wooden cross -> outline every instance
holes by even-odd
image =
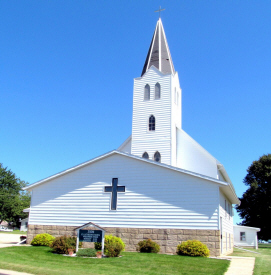
[[[161,5],[160,8],[154,12],[159,12],[159,18],[161,18],[160,14],[162,10],[163,11],[166,9],[161,9]]]
[[[117,193],[120,192],[125,192],[125,186],[118,186],[118,178],[113,178],[112,181],[112,186],[108,187],[105,187],[104,192],[111,192],[111,210],[116,210],[117,206]]]

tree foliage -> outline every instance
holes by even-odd
[[[240,216],[243,220],[241,225],[256,227],[262,228],[258,235],[260,239],[271,239],[271,175],[271,154],[267,154],[269,155],[264,155],[257,160],[252,163],[247,170],[247,174],[243,181],[249,187],[240,199],[241,203],[236,209]]]
[[[28,192],[22,191],[22,188],[28,184],[16,177],[16,176],[12,171],[7,169],[3,167],[0,162],[0,224],[3,220],[13,224],[15,226],[19,226],[19,220],[27,217],[27,213],[23,213],[23,209],[30,207],[30,195]]]

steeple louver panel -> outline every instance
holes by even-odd
[[[153,65],[154,66],[158,69],[159,69],[159,32],[156,28],[156,32],[154,42],[152,48],[152,53],[150,57],[148,68],[149,68]]]
[[[155,31],[153,36],[147,56],[144,65],[141,76],[144,75],[147,70],[152,66],[154,66],[163,73],[166,74],[172,73],[173,74],[175,72],[168,45],[167,42],[162,23],[161,19],[159,19],[156,25]]]
[[[174,72],[174,68],[171,57],[167,44],[166,39],[164,35],[164,33],[161,29],[161,37],[162,35],[161,44],[161,70],[162,72],[167,74],[168,73],[172,73]]]

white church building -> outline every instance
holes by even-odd
[[[126,244],[126,251],[135,251],[138,241],[149,238],[160,244],[162,253],[175,253],[177,245],[185,240],[196,239],[206,244],[214,256],[230,253],[233,249],[233,214],[232,205],[240,203],[229,177],[222,164],[186,133],[182,128],[181,90],[178,75],[174,68],[161,19],[159,19],[156,26],[141,76],[134,79],[133,102],[132,135],[117,149],[42,180],[23,188],[32,192],[28,230],[28,244],[37,233],[47,232],[55,236],[76,234],[74,229],[90,221],[104,228],[108,234],[119,236]]]

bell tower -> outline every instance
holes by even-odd
[[[157,22],[145,62],[142,70],[141,77],[134,79],[133,102],[132,139],[131,153],[135,155],[170,165],[176,166],[177,144],[177,128],[181,129],[181,90],[178,75],[174,68],[167,41],[161,19],[160,17]]]

